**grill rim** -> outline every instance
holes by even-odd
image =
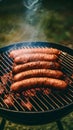
[[[24,126],[24,124],[27,125],[31,126],[34,125],[41,125],[53,122],[58,120],[63,117],[64,117],[71,112],[72,112],[73,108],[73,105],[71,105],[71,106],[58,110],[56,110],[52,112],[53,111],[49,112],[45,112],[41,113],[42,112],[38,113],[40,112],[36,113],[34,113],[30,112],[32,113],[27,113],[27,112],[23,114],[22,112],[12,112],[14,111],[10,112],[12,111],[7,111],[6,109],[6,112],[3,108],[3,110],[1,110],[0,109],[1,113],[0,115],[4,118],[6,118],[6,119],[11,121],[15,123],[23,124]],[[70,107],[70,110],[69,108]],[[19,117],[21,118],[18,118]]]
[[[50,113],[53,117],[56,112],[58,119],[59,117],[63,116],[62,117],[68,114],[73,111],[73,102],[71,103],[67,105],[61,106],[61,108],[57,108],[50,110],[49,109],[44,111],[45,112],[41,111],[18,111],[9,109],[9,108],[7,109],[3,107],[0,107],[0,115],[5,117],[11,120],[12,120],[12,117],[9,117],[7,113],[12,113],[10,114],[14,113],[14,115],[17,114],[17,115],[21,114],[23,117],[23,114],[25,119],[25,115],[29,115],[28,117],[30,117],[30,119],[28,118],[28,121],[25,121],[24,119],[24,123],[27,124],[31,125],[36,124],[43,124],[44,121],[42,121],[43,119],[42,120],[41,118],[41,122],[37,121],[35,121],[35,123],[33,123],[34,119],[33,120],[32,117],[33,114],[33,118],[37,115],[39,119],[39,117],[41,114],[44,118],[44,115],[47,115],[48,113],[48,120],[50,121],[49,117]],[[4,52],[4,53],[7,52],[8,52],[14,49],[17,49],[24,46],[24,47],[28,47],[28,46],[32,48],[32,47],[36,48],[34,47],[47,47],[52,48],[50,47],[56,48],[62,51],[66,52],[72,56],[73,56],[73,50],[65,46],[61,45],[57,43],[45,42],[20,42],[16,43],[11,44],[13,45],[8,45],[4,47],[0,48],[0,54]],[[13,122],[15,122],[15,116],[13,116],[14,120]],[[63,113],[62,114],[62,115],[59,116],[59,113]],[[22,120],[20,117],[20,122],[18,123],[22,122]],[[55,118],[54,121],[57,119],[54,117]],[[31,118],[31,122],[30,121]],[[2,112],[4,113],[1,113]],[[31,114],[31,117],[30,116]],[[46,121],[46,118],[45,119]],[[47,121],[46,122],[47,124]]]
[[[31,41],[33,42],[26,41],[24,42],[19,42],[11,43],[11,45],[8,45],[4,47],[0,48],[0,53],[4,53],[2,52],[10,50],[8,51],[10,51],[17,48],[16,47],[18,48],[23,47],[23,46],[28,47],[28,46],[32,48],[32,47],[36,48],[34,47],[47,47],[52,48],[50,47],[56,48],[62,51],[66,52],[71,55],[73,56],[73,49],[70,48],[65,46],[66,45],[62,45],[59,43],[49,42],[37,41],[35,42]],[[61,50],[60,48],[61,46]],[[40,45],[39,46],[39,44],[40,44]],[[52,46],[51,47],[51,45],[52,45]]]
[[[73,105],[73,103],[68,104],[70,105],[66,105],[60,108],[57,108],[53,110],[45,110],[44,112],[42,111],[37,111],[39,112],[35,111],[37,112],[33,111],[29,112],[31,111],[18,111],[9,109],[3,108],[0,107],[0,110],[8,111],[9,112],[20,113],[24,114],[22,113],[32,113],[30,114],[34,113],[32,114],[37,113],[44,113],[57,111],[62,110],[68,107],[72,107]]]

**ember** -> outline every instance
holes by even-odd
[[[15,94],[8,94],[6,95],[5,95],[4,99],[4,103],[8,105],[10,107],[12,107],[14,103],[13,95]]]
[[[0,82],[0,95],[2,95],[3,94],[5,90],[2,84]]]
[[[25,97],[31,97],[32,96],[33,97],[37,94],[39,93],[46,94],[46,95],[51,93],[51,89],[47,88],[32,88],[28,90],[22,92],[22,95]]]
[[[32,108],[32,105],[29,100],[25,101],[27,102],[21,101],[21,105],[25,108],[29,110],[33,109]]]
[[[11,77],[13,77],[12,72],[11,70],[9,73],[6,73],[2,76],[0,76],[1,81],[3,85],[6,85],[9,80],[12,81],[13,78]]]

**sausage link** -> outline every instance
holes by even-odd
[[[10,57],[13,58],[18,57],[16,56],[22,55],[26,53],[29,53],[27,54],[32,53],[42,53],[46,54],[44,53],[49,54],[54,54],[58,55],[62,52],[61,51],[55,48],[22,48],[24,49],[20,49],[12,50],[10,53]]]
[[[50,87],[63,90],[64,89],[67,87],[67,83],[65,81],[57,79],[49,78],[31,78],[29,79],[23,80],[16,82],[11,85],[10,90],[16,92],[31,88],[36,87]]]
[[[38,77],[47,77],[56,78],[60,78],[64,75],[63,74],[61,71],[57,70],[43,69],[33,69],[35,70],[30,70],[22,72],[19,73],[14,76],[14,81],[17,81],[22,80],[27,78]]]
[[[52,54],[53,55],[49,54],[42,54],[38,53],[40,54],[25,54],[21,56],[16,57],[14,60],[14,62],[18,64],[21,63],[26,63],[32,61],[40,61],[38,60],[43,61],[54,61],[58,59],[58,57],[56,55]]]
[[[60,69],[60,64],[59,63],[50,61],[51,62],[43,61],[38,61],[34,62],[29,62],[25,64],[23,64],[17,65],[13,67],[13,73],[16,73],[14,74],[24,71],[34,69],[45,69],[43,68],[48,69]]]

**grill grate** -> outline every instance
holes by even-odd
[[[30,103],[31,103],[33,108],[32,111],[35,111],[35,112],[40,111],[44,112],[45,111],[49,110],[49,111],[65,107],[66,106],[71,104],[72,102],[73,104],[73,78],[71,77],[73,73],[73,56],[70,55],[66,53],[62,52],[62,53],[59,58],[59,60],[62,60],[61,64],[62,68],[63,71],[71,82],[68,86],[67,90],[65,90],[65,92],[52,91],[52,93],[46,95],[44,94],[36,94],[34,97],[30,96],[29,99]],[[13,60],[9,58],[9,51],[7,51],[5,52],[0,54],[0,74],[1,76],[11,71],[12,70]],[[12,96],[13,100],[14,98],[15,104],[13,104],[13,108],[11,108],[11,110],[20,111],[29,111],[27,112],[31,111],[31,110],[28,110],[26,109],[22,106],[20,104],[17,99]],[[0,99],[0,107],[3,108],[10,109],[7,104],[5,104],[3,100],[3,96],[1,96]],[[4,95],[7,93],[9,93],[10,86],[11,82],[11,80],[9,79],[6,85],[5,87],[4,85],[5,90]],[[27,102],[27,98],[20,98],[19,100],[25,103],[26,100]],[[1,84],[3,83],[0,80]],[[17,49],[16,47],[15,49]],[[42,91],[42,88],[41,89]]]

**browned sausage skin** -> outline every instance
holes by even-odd
[[[42,68],[47,69],[60,69],[60,64],[59,63],[50,61],[51,62],[45,61],[34,61],[36,62],[32,61],[34,62],[29,62],[25,64],[23,64],[17,65],[13,67],[13,73],[16,73],[14,74],[24,71],[34,69],[44,69]]]
[[[25,56],[25,54],[21,56],[16,57],[14,60],[14,61],[16,64],[25,63],[33,61],[55,61],[59,58],[55,55],[53,54],[42,54],[38,53],[40,54],[26,54]]]
[[[62,90],[66,88],[67,87],[67,83],[65,81],[57,79],[49,78],[28,78],[30,79],[23,80],[16,82],[11,85],[10,90],[16,92],[20,91],[34,87],[43,87],[47,86],[48,87],[52,87],[58,89],[62,89]]]
[[[35,70],[30,70],[22,72],[19,73],[14,76],[14,81],[19,81],[27,78],[36,77],[47,77],[56,78],[60,78],[64,75],[63,74],[61,71],[57,70],[43,69],[33,69]]]
[[[49,54],[54,54],[58,55],[62,52],[60,50],[53,48],[22,48],[24,49],[20,49],[12,50],[10,53],[10,57],[14,58],[20,55],[22,55],[26,53],[29,53],[27,54],[32,53],[42,53],[46,54],[44,53]]]

